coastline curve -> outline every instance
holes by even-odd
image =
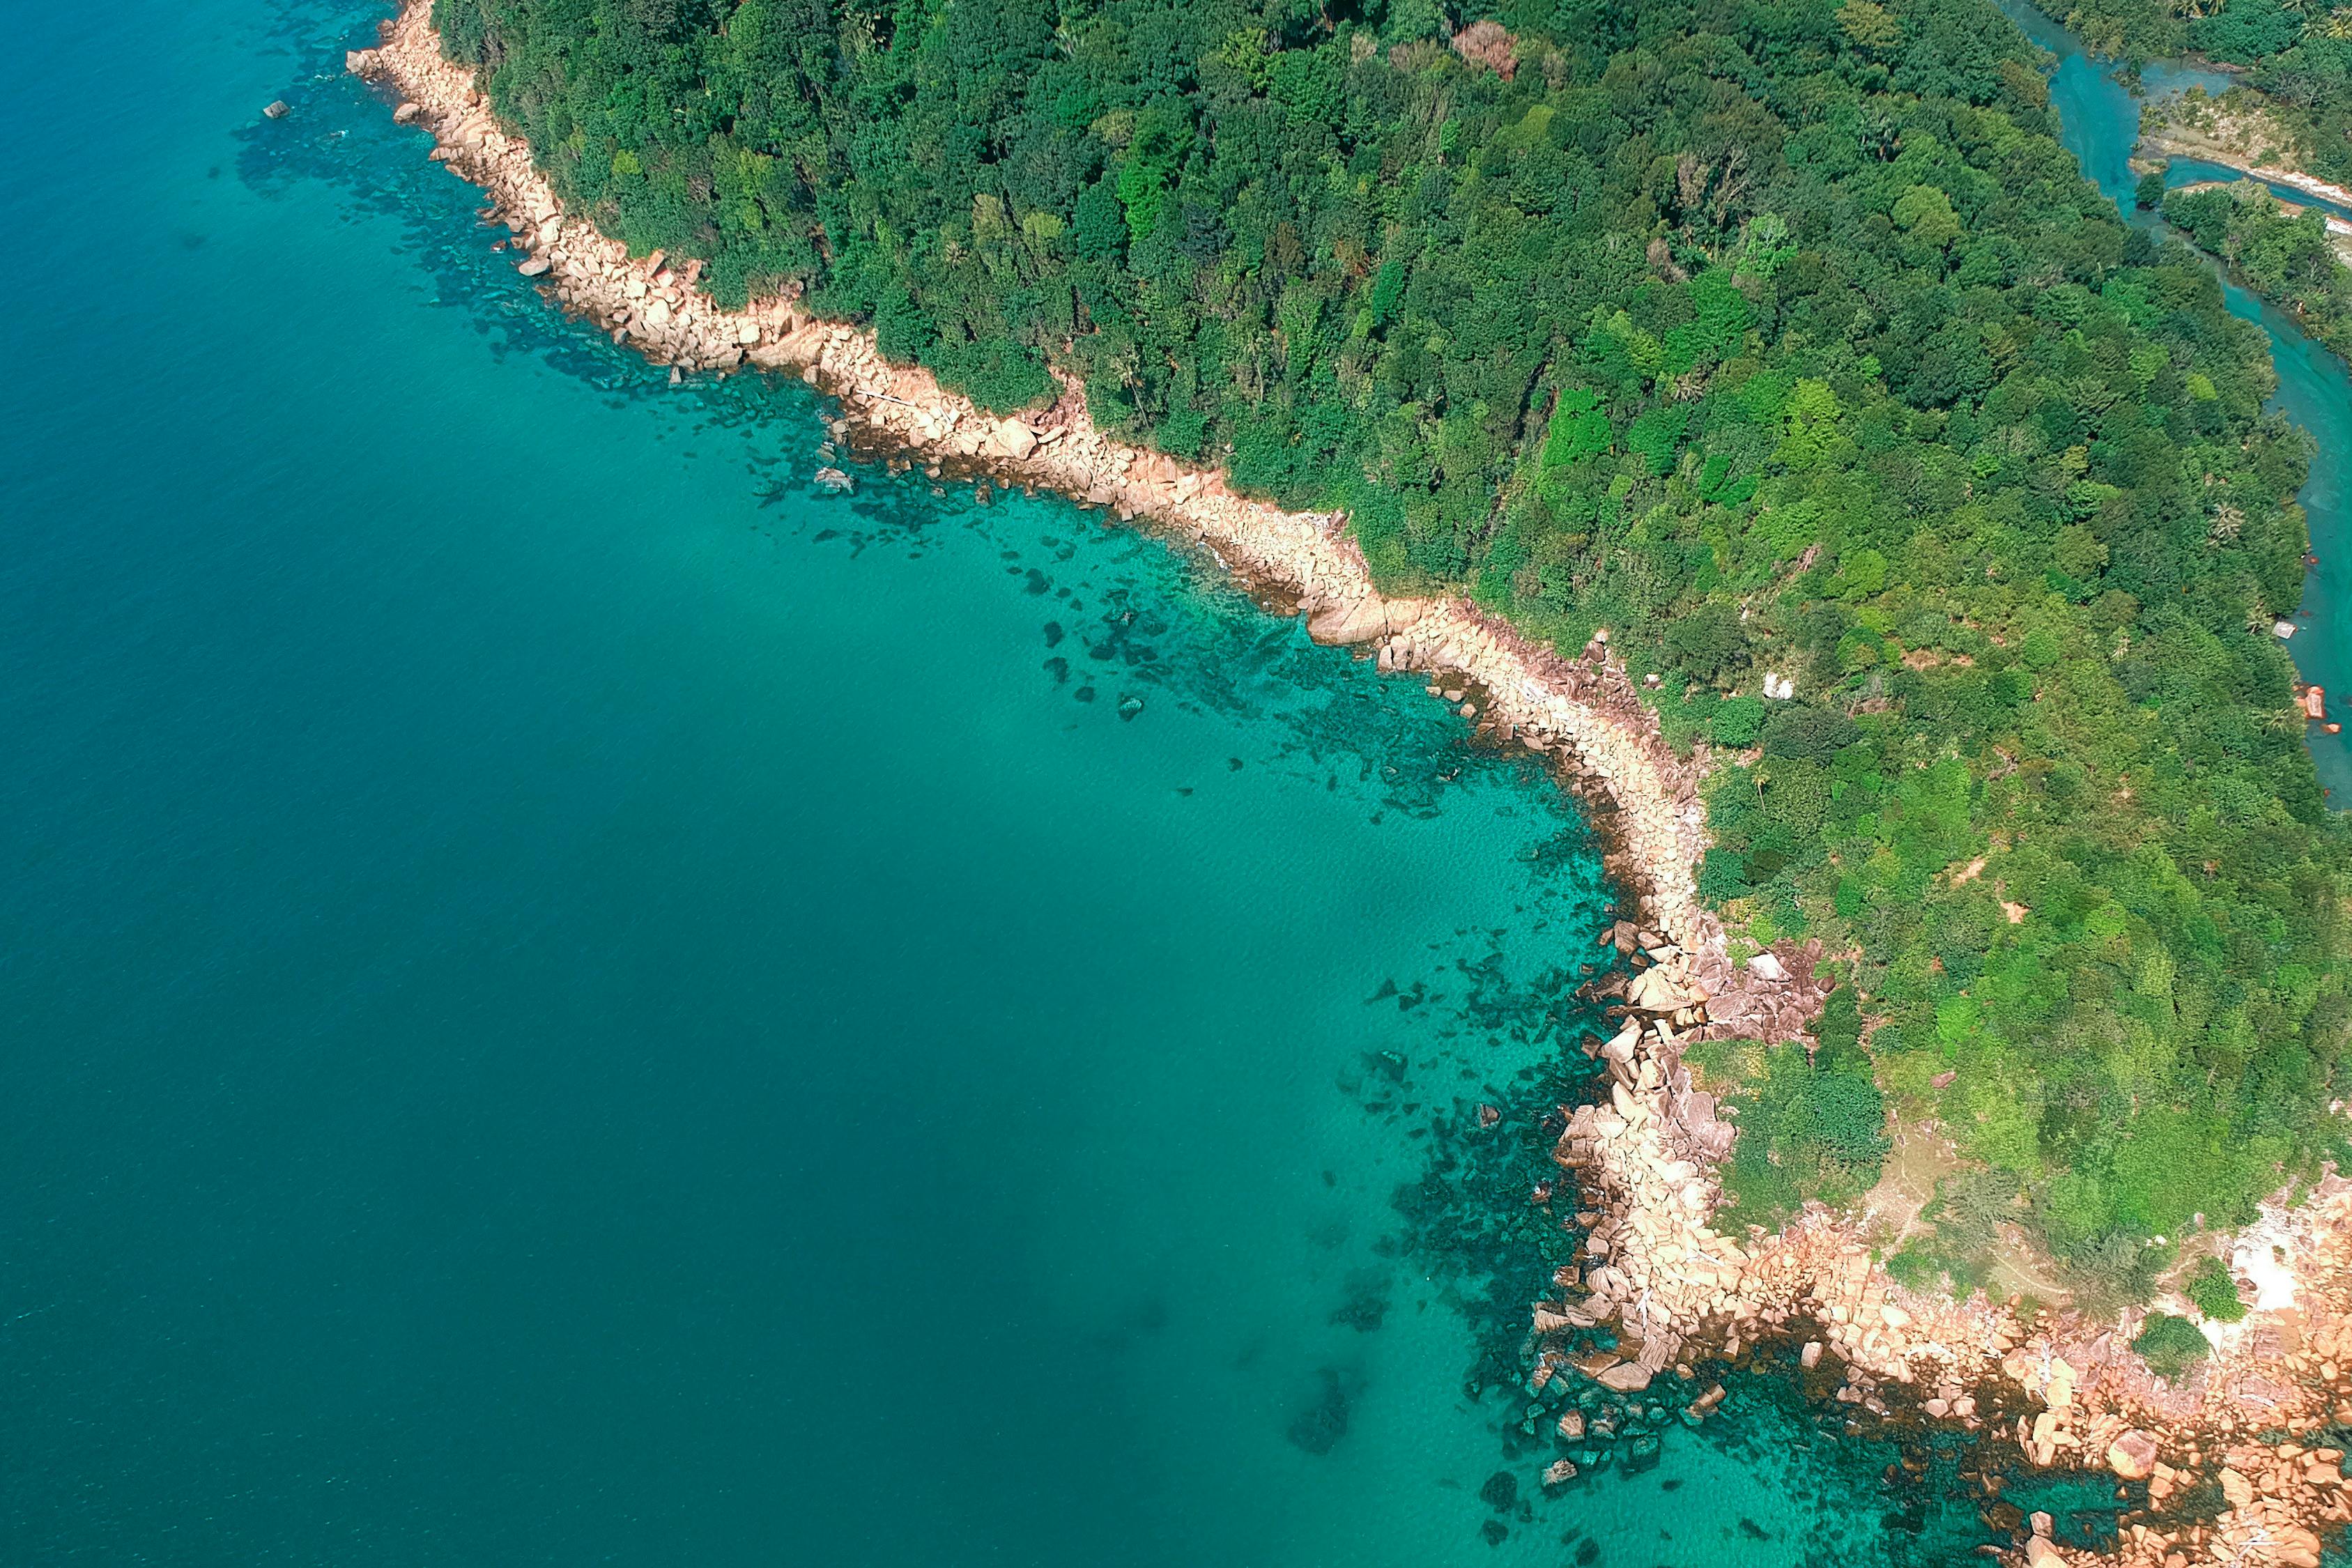
[[[2122,1541],[2128,1560],[2158,1563],[2181,1545],[2220,1561],[2318,1563],[2315,1530],[2352,1519],[2336,1450],[2263,1438],[2352,1420],[2352,1184],[2331,1175],[2300,1207],[2275,1201],[2249,1236],[2293,1252],[2302,1281],[2291,1350],[2249,1331],[2228,1335],[2194,1386],[2166,1387],[2129,1349],[2125,1326],[2064,1315],[2029,1324],[2007,1305],[1906,1289],[1874,1258],[1858,1220],[1813,1206],[1780,1233],[1736,1240],[1711,1225],[1734,1132],[1681,1060],[1689,1039],[1801,1039],[1821,1009],[1818,944],[1731,962],[1723,926],[1698,898],[1696,868],[1706,847],[1704,742],[1688,761],[1675,755],[1602,632],[1574,658],[1535,647],[1464,598],[1383,595],[1339,513],[1291,512],[1234,493],[1221,476],[1106,436],[1072,384],[1047,408],[1001,418],[941,386],[927,370],[887,363],[868,330],[815,318],[785,294],[727,310],[698,288],[700,263],[637,257],[564,206],[523,141],[501,127],[471,70],[445,55],[429,0],[405,0],[373,47],[350,52],[346,68],[394,97],[394,119],[434,136],[432,158],[486,191],[524,258],[518,267],[553,300],[680,374],[755,369],[794,374],[837,401],[852,439],[866,448],[1058,493],[1202,550],[1275,608],[1305,615],[1309,636],[1476,697],[1459,707],[1482,732],[1543,755],[1587,802],[1629,918],[1601,934],[1626,960],[1601,985],[1622,1020],[1613,1037],[1586,1043],[1607,1069],[1605,1099],[1570,1109],[1554,1158],[1577,1176],[1593,1218],[1580,1267],[1559,1270],[1554,1297],[1531,1306],[1536,1384],[1573,1371],[1624,1393],[1769,1337],[1807,1336],[1806,1366],[1832,1350],[1846,1371],[1840,1401],[1877,1415],[1896,1388],[1933,1419],[2013,1433],[2030,1463],[2101,1468],[2149,1483],[2150,1504],[2218,1478],[2230,1507],[2215,1520],[2173,1531],[2134,1523]],[[2095,1560],[2033,1535],[2021,1546],[2022,1561]],[[1614,1336],[1613,1350],[1587,1349],[1595,1329]]]

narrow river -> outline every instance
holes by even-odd
[[[2313,435],[2316,448],[2302,495],[2317,565],[2308,574],[2290,650],[2304,679],[2328,689],[2332,716],[2341,719],[2352,697],[2352,651],[2347,648],[2343,619],[2352,575],[2345,552],[2352,512],[2347,507],[2346,468],[2352,459],[2352,379],[2342,362],[2306,337],[2286,312],[2264,302],[2224,278],[2224,293],[2231,311],[2263,327],[2271,338],[2280,384],[2271,405]],[[2138,134],[2140,103],[2117,79],[2113,65],[2095,59],[2073,35],[2019,0],[2009,0],[2004,8],[2034,42],[2058,57],[2050,99],[2060,120],[2062,140],[2094,181],[2135,221],[2156,226],[2154,216],[2136,213],[2131,205],[2137,177],[2127,164]],[[2352,737],[2327,734],[2314,725],[2309,737],[2319,777],[2337,806],[2352,804]],[[2221,82],[2220,77],[2176,66],[2154,66],[2143,72],[2143,85],[2158,93]],[[2177,159],[2167,178],[2174,185],[2232,174],[2203,163]]]

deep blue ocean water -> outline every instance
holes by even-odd
[[[0,60],[0,204],[31,301],[0,317],[10,374],[0,386],[0,1563],[226,1564],[1672,1564],[1958,1561],[1985,1535],[1967,1500],[1880,1477],[1892,1448],[1830,1439],[1754,1376],[1702,1433],[1670,1427],[1659,1464],[1537,1498],[1541,1456],[1507,1453],[1520,1400],[1466,1392],[1543,1283],[1525,1199],[1580,1014],[1566,999],[1610,898],[1581,819],[1525,761],[1475,752],[1441,705],[1250,606],[1182,556],[1056,500],[950,494],[868,468],[852,500],[813,492],[823,407],[801,386],[667,381],[550,310],[472,216],[477,201],[339,67],[380,13],[342,0],[135,2],[105,26],[57,11],[22,18]]]

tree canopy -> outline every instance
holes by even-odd
[[[1819,936],[1851,973],[1854,1044],[1830,1060],[1725,1059],[1780,1132],[1783,1200],[1868,1184],[1880,1101],[1942,1121],[1978,1177],[1952,1234],[1989,1235],[1991,1193],[2088,1279],[2144,1282],[2161,1237],[2230,1220],[2326,1153],[2346,1032],[2346,837],[2324,805],[2270,623],[2300,596],[2305,437],[2263,407],[2274,382],[2260,331],[2229,315],[2211,271],[2185,247],[2126,226],[2058,144],[2035,55],[1987,0],[1520,0],[1467,15],[1433,0],[439,0],[445,30],[570,199],[635,246],[703,257],[722,298],[797,282],[819,311],[871,321],[884,349],[1003,409],[1050,395],[1049,365],[1082,379],[1097,418],[1285,502],[1343,507],[1384,584],[1464,590],[1537,638],[1575,650],[1600,626],[1645,675],[1673,742],[1717,747],[1704,888],[1743,942]],[[1767,673],[1794,683],[1792,701],[1760,697]],[[1474,19],[1503,29],[1448,47]]]
[[[2304,331],[2341,356],[2352,361],[2352,270],[2342,262],[2326,231],[2325,213],[2314,206],[2290,211],[2260,183],[2249,180],[2231,185],[2173,192],[2162,199],[2162,216],[2201,247],[2226,261],[2235,276],[2263,299],[2284,305],[2294,314]]]

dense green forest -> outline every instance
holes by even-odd
[[[2320,209],[2305,207],[2290,214],[2262,184],[2247,180],[2231,186],[2173,192],[2162,201],[2162,216],[2200,247],[2226,261],[2234,275],[2263,298],[2289,308],[2307,334],[2346,358],[2352,359],[2352,276],[2332,247]]]
[[[2211,270],[2186,247],[2126,226],[2055,142],[2039,60],[1989,0],[1517,0],[1486,16],[1416,0],[439,0],[444,28],[569,196],[635,245],[702,256],[722,297],[797,281],[821,311],[873,321],[885,349],[1003,408],[1048,395],[1048,363],[1081,377],[1097,417],[1287,502],[1346,506],[1375,573],[1391,586],[1454,586],[1569,650],[1604,625],[1639,673],[1657,673],[1668,736],[1717,747],[1704,889],[1744,942],[1818,936],[1853,968],[1819,1052],[1719,1053],[1751,1110],[1733,1181],[1745,1214],[1866,1187],[1885,1151],[1882,1103],[1944,1121],[1968,1164],[1939,1200],[1939,1266],[1962,1273],[2014,1219],[2102,1292],[2140,1290],[2198,1218],[2221,1225],[2338,1146],[2327,1110],[2347,1038],[2346,838],[2323,804],[2270,623],[2300,595],[2306,437],[2262,408],[2273,380],[2261,332],[2226,313]],[[1759,698],[1767,672],[1794,681],[1794,701]]]
[[[2062,19],[2101,53],[2146,60],[2193,53],[2243,69],[2240,95],[2263,107],[2294,143],[2294,159],[2301,167],[2335,182],[2352,182],[2352,5],[2328,4],[2326,0],[2034,0],[2041,8]]]

